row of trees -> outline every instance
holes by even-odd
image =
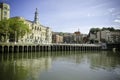
[[[114,29],[113,27],[109,27],[107,28],[103,27],[102,29],[98,28],[92,28],[90,29],[90,33],[94,34],[99,31],[102,30],[103,32],[103,30],[116,31],[120,31],[119,29]]]
[[[23,22],[25,21],[19,18],[11,18],[9,19],[0,21],[0,42],[4,42],[8,41],[8,40],[12,42],[17,41],[18,41],[18,39],[23,37],[25,34],[30,32],[29,26]]]

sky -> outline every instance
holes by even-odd
[[[0,1],[4,1],[10,5],[11,9],[10,8],[11,13],[10,15],[11,17],[20,16],[25,18],[25,19],[33,21],[34,19],[34,13],[36,8],[38,8],[39,18],[39,20],[41,24],[49,27],[55,32],[70,32],[72,33],[79,30],[82,33],[88,33],[90,29],[94,27],[95,28],[100,27],[98,28],[107,27],[112,27],[120,29],[120,0],[0,0]]]

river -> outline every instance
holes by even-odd
[[[120,80],[120,54],[119,52],[101,51],[64,51],[60,51],[58,52],[48,52],[30,53],[7,53],[5,54],[1,53],[0,56],[0,80]]]

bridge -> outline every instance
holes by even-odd
[[[33,52],[48,51],[90,51],[97,50],[101,50],[101,45],[99,44],[54,44],[56,43],[50,44],[39,44],[25,43],[0,43],[0,53],[5,53],[20,52]]]

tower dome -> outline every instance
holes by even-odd
[[[38,13],[38,9],[36,8],[34,19],[35,24],[36,23],[39,23]]]

